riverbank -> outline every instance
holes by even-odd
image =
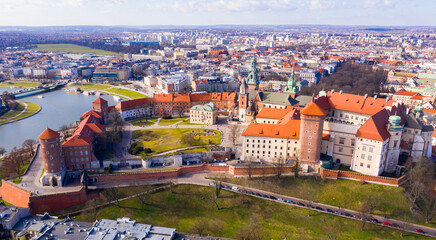
[[[0,87],[22,87],[26,88],[29,87],[33,87],[40,86],[41,84],[40,82],[36,82],[24,81],[19,81],[15,80],[17,81],[7,81],[0,83]]]
[[[69,85],[71,86],[80,88],[83,91],[97,91],[108,95],[117,96],[123,99],[127,100],[134,99],[143,98],[147,97],[147,96],[140,92],[123,88],[119,88],[116,86],[114,86],[106,84],[101,84],[85,83],[83,84],[77,83]]]
[[[18,106],[15,110],[11,110],[4,114],[4,115],[0,116],[0,125],[1,125],[21,120],[27,118],[36,114],[41,110],[41,106],[35,103],[25,102],[19,102],[17,101]]]

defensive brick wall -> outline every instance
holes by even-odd
[[[251,175],[255,176],[266,175],[277,175],[280,170],[282,175],[283,174],[291,173],[295,170],[293,166],[284,166],[280,168],[281,167],[271,166],[265,166],[261,167],[255,166],[251,167],[251,168],[247,166],[229,166],[229,173],[236,176],[245,176],[249,175],[251,170]]]
[[[407,174],[399,178],[393,178],[378,176],[372,176],[359,173],[337,170],[332,170],[321,168],[320,175],[321,173],[321,177],[325,178],[334,179],[345,179],[361,181],[362,180],[367,182],[385,185],[396,186],[400,186],[405,182],[408,180]]]
[[[25,208],[29,207],[30,192],[20,188],[14,184],[10,182],[3,180],[2,181],[2,188],[1,186],[2,192],[2,199],[7,202],[19,207],[25,207]]]
[[[78,191],[65,193],[50,194],[31,196],[29,200],[29,204],[30,210],[32,214],[40,213],[57,211],[87,202],[90,199],[87,194],[85,186]]]

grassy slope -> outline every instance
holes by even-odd
[[[78,54],[88,54],[107,55],[114,55],[112,56],[120,55],[119,53],[90,48],[72,44],[38,44],[36,50],[50,52],[66,52]]]
[[[24,103],[20,102],[17,102],[18,106],[17,106],[16,110],[10,111],[0,117],[0,124],[4,124],[10,122],[17,121],[26,118],[35,114],[41,110],[41,106],[35,103],[26,102],[28,106],[27,110],[22,114],[17,117],[17,115],[21,113],[24,109]],[[9,120],[4,120],[9,118],[13,118]]]
[[[111,93],[119,94],[120,95],[129,97],[133,99],[144,98],[146,97],[146,95],[133,91],[125,89],[113,88],[108,89],[104,90]]]
[[[148,195],[145,199],[146,205],[142,204],[137,197],[121,202],[121,208],[114,206],[109,206],[99,210],[97,216],[101,218],[115,219],[121,217],[129,217],[144,223],[167,227],[175,227],[178,231],[195,233],[192,227],[200,219],[222,222],[224,229],[220,234],[207,233],[224,237],[235,238],[240,228],[257,219],[266,236],[265,239],[312,239],[400,239],[400,232],[384,227],[367,224],[364,231],[360,230],[361,224],[360,222],[320,213],[312,213],[311,217],[307,217],[307,210],[287,205],[250,197],[245,198],[248,202],[243,203],[243,198],[238,194],[222,191],[218,204],[222,209],[218,210],[210,199],[215,189],[190,185],[181,185],[174,188],[174,195],[168,190]],[[74,217],[75,220],[84,221],[89,219],[87,213]],[[422,237],[412,234],[405,234],[405,239],[422,239]]]
[[[384,210],[383,212],[377,211],[374,213],[391,218],[409,221],[414,221],[420,224],[425,224],[412,217],[409,211],[409,207],[407,201],[403,195],[404,189],[400,187],[394,187],[375,184],[362,184],[356,181],[346,180],[331,180],[319,181],[312,177],[301,177],[297,179],[291,177],[287,177],[278,182],[277,178],[269,178],[264,182],[260,179],[250,180],[246,178],[227,178],[222,180],[224,181],[280,193],[286,195],[309,199],[319,202],[355,210],[359,210],[361,200],[366,198],[371,195],[377,199]],[[436,228],[436,221],[429,225]]]
[[[9,82],[2,83],[1,82],[0,87],[26,87],[24,88],[31,87],[35,87],[40,85],[42,84],[36,83],[30,83],[18,81],[7,81]],[[13,91],[12,88],[11,91]]]
[[[189,133],[191,130],[196,131],[205,131],[201,129],[175,129],[170,128],[166,129],[158,129],[138,130],[134,131],[132,137],[139,140],[142,144],[144,148],[151,148],[154,154],[184,147],[189,147],[186,145],[181,143],[180,139],[185,133]],[[209,140],[210,138],[213,144],[221,144],[221,132],[213,130],[217,135],[211,136],[205,136],[197,137],[198,141],[195,145],[209,145]]]

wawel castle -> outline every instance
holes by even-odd
[[[413,161],[417,161],[423,156],[431,157],[433,127],[422,122],[423,108],[417,105],[412,111],[392,100],[343,93],[332,90],[328,92],[322,91],[302,108],[295,106],[287,106],[283,108],[260,108],[253,121],[243,133],[243,159],[250,161],[276,161],[280,159],[289,159],[298,160],[301,165],[317,171],[323,160],[332,161],[350,166],[350,169],[365,174],[377,176],[383,173],[392,173],[397,171],[401,168],[398,163],[401,154],[412,157]]]

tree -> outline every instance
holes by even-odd
[[[34,151],[33,152],[33,147],[36,143],[37,145],[37,141],[33,139],[27,139],[23,142],[22,146],[23,148],[28,149],[29,154],[32,155],[33,155]]]
[[[67,125],[63,125],[60,127],[60,131],[62,134],[64,142],[68,137],[72,136],[71,135],[69,129],[70,131],[70,127]]]
[[[367,196],[361,201],[360,206],[360,214],[362,222],[361,230],[363,231],[365,226],[366,222],[370,220],[374,210],[375,210],[379,207],[378,202],[378,201],[374,195],[370,195],[368,196]]]
[[[278,179],[280,179],[283,173],[283,170],[286,163],[286,159],[284,157],[280,156],[275,160],[277,160],[275,164],[276,168],[276,175]]]
[[[246,163],[248,168],[248,176],[251,181],[252,178],[254,164],[253,162],[253,158],[252,156],[248,156],[250,157],[247,157]]]
[[[117,207],[120,207],[119,200],[121,198],[121,194],[118,189],[117,189],[113,187],[112,188],[108,188],[103,191],[103,195],[106,197],[108,201],[116,201],[117,205]]]
[[[195,144],[196,140],[193,134],[191,133],[187,133],[183,135],[181,139],[181,143],[186,145],[189,146],[193,146]]]
[[[222,187],[222,186],[221,182],[215,181],[214,180],[213,189],[213,194],[211,194],[212,199],[211,197],[212,202],[216,205],[218,211],[220,208],[218,204],[218,202],[220,195]]]
[[[203,236],[208,227],[208,223],[207,222],[204,218],[200,218],[196,220],[191,227],[191,230],[196,233],[200,235],[201,236]]]
[[[231,125],[230,128],[229,138],[233,145],[234,146],[236,146],[236,143],[239,136],[239,127],[236,125]]]
[[[182,117],[184,113],[185,107],[182,105],[181,104],[173,106],[173,114],[175,113],[180,117]]]
[[[0,156],[5,154],[6,153],[6,149],[2,147],[0,147]]]
[[[405,188],[405,193],[409,203],[412,214],[417,215],[424,219],[427,224],[435,217],[436,213],[436,201],[435,197],[433,193],[434,181],[436,174],[435,167],[436,169],[436,163],[432,162],[430,158],[423,157],[418,163],[409,170],[409,179],[406,183]]]
[[[255,215],[251,217],[251,221],[247,224],[246,225],[239,228],[236,235],[236,238],[240,240],[258,240],[267,239],[268,235],[266,231],[262,228],[258,221],[256,216]]]

